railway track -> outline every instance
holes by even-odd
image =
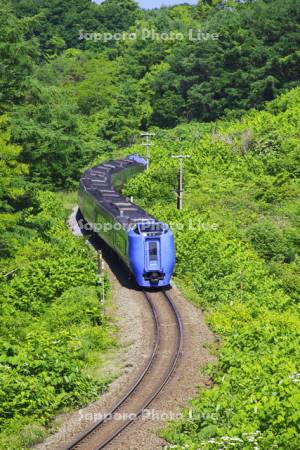
[[[179,314],[170,294],[166,290],[154,292],[143,292],[151,311],[154,327],[154,336],[152,350],[143,370],[136,380],[126,393],[112,408],[105,416],[71,443],[65,450],[99,450],[104,448],[114,441],[125,429],[135,421],[159,394],[174,372],[182,352],[183,340],[183,325]]]

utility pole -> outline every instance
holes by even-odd
[[[149,169],[150,159],[150,146],[152,145],[151,141],[151,137],[155,136],[155,134],[153,133],[144,132],[140,134],[142,135],[141,136],[146,138],[146,142],[141,145],[147,146],[146,147],[146,166],[147,170]]]
[[[179,161],[179,180],[177,206],[178,209],[181,210],[183,206],[183,158],[185,158],[189,159],[190,157],[190,155],[186,155],[181,154],[177,155],[172,155],[172,158],[177,158]]]
[[[101,303],[104,307],[105,301],[105,295],[104,276],[104,263],[101,250],[98,250],[97,255],[97,260],[99,280],[100,283],[102,288],[101,299]]]

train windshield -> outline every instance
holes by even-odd
[[[153,262],[157,262],[158,256],[158,252],[157,243],[155,242],[150,242],[149,245],[149,259],[150,263]]]

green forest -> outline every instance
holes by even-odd
[[[213,388],[200,390],[191,404],[193,416],[170,424],[159,433],[169,442],[165,449],[262,449],[299,450],[300,358],[299,352],[300,246],[300,0],[199,1],[195,6],[181,5],[143,11],[134,0],[106,0],[100,4],[84,0],[0,0],[0,219],[0,328],[0,448],[11,450],[29,449],[48,434],[55,414],[88,404],[107,388],[110,380],[97,377],[97,359],[117,346],[113,324],[99,303],[103,282],[106,294],[110,293],[109,281],[98,279],[95,256],[84,240],[72,236],[65,221],[75,203],[79,179],[83,171],[97,162],[132,153],[144,154],[140,133],[147,130],[154,133],[150,169],[126,183],[124,193],[156,217],[171,225],[175,234],[177,258],[174,280],[187,298],[205,312],[206,320],[220,344],[209,350],[217,355],[217,362],[205,369],[213,381]],[[176,210],[177,162],[170,156],[180,152],[191,155],[184,163],[184,210]],[[201,39],[190,39],[190,30],[201,30]],[[142,38],[143,30],[151,30],[152,37]]]

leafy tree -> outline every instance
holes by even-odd
[[[123,31],[127,30],[135,23],[136,19],[140,16],[139,11],[139,6],[135,0],[105,0],[99,5],[98,16],[99,21],[105,24],[105,28],[111,33]]]
[[[25,192],[24,176],[28,173],[28,167],[24,164],[20,162],[20,155],[22,150],[19,146],[10,144],[10,130],[3,131],[6,119],[3,115],[0,121],[0,125],[2,129],[0,136],[0,176],[1,180],[0,191],[0,212],[13,212],[21,205]]]
[[[95,16],[95,11],[98,6],[92,3],[91,0],[73,0],[66,2],[63,0],[12,0],[16,13],[20,17],[31,17],[35,18],[34,25],[32,31],[38,38],[42,51],[42,57],[55,54],[57,51],[62,50],[67,47],[73,47],[79,44],[79,29],[96,30],[98,22]]]
[[[95,147],[89,148],[89,143],[85,142],[80,130],[80,120],[77,107],[65,94],[62,90],[52,87],[47,88],[36,82],[32,85],[28,95],[30,95],[30,103],[21,108],[17,109],[11,119],[13,131],[12,136],[13,141],[21,144],[23,148],[22,157],[23,161],[30,164],[31,179],[46,186],[69,187],[76,181],[76,186],[84,165],[94,157]]]
[[[269,3],[260,1],[243,5],[236,9],[213,10],[208,19],[199,23],[202,32],[219,33],[218,40],[198,41],[182,41],[166,59],[170,66],[168,77],[155,81],[154,107],[153,115],[156,124],[164,126],[164,117],[168,115],[172,103],[169,99],[176,95],[182,98],[181,102],[184,106],[180,114],[181,117],[190,119],[213,120],[222,115],[229,109],[245,110],[252,106],[257,107],[266,101],[272,100],[278,93],[287,88],[295,86],[298,81],[296,71],[299,61],[298,47],[299,43],[298,22],[300,13],[299,4],[289,0],[285,4],[277,0]],[[157,112],[155,106],[157,98],[159,99]],[[169,91],[173,91],[172,97]]]
[[[16,17],[10,4],[9,0],[0,0],[0,7],[1,11],[0,22],[1,35],[0,50],[0,113],[11,108],[13,104],[20,103],[24,97],[26,91],[28,78],[33,72],[34,63],[39,56],[37,43],[34,39],[27,40],[24,35],[31,25],[31,21],[25,18],[21,20]]]
[[[43,58],[55,55],[61,53],[64,49],[73,47],[80,48],[87,48],[91,46],[89,41],[83,41],[79,39],[81,30],[88,33],[95,33],[108,32],[113,33],[127,30],[135,21],[139,14],[139,8],[137,4],[134,0],[124,0],[120,1],[112,0],[106,0],[99,5],[91,0],[72,0],[67,2],[64,0],[12,0],[16,13],[20,17],[36,17],[33,33],[38,37],[41,46]]]

